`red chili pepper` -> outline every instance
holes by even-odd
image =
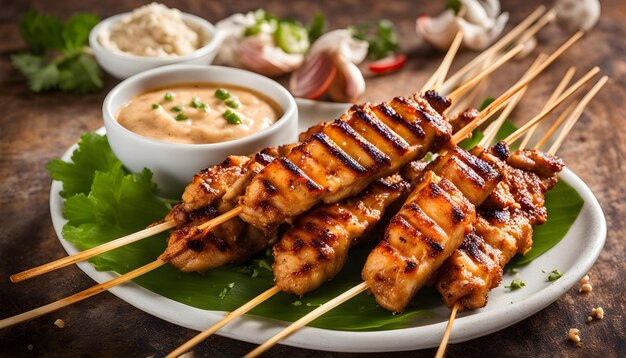
[[[406,57],[403,53],[398,55],[394,55],[386,57],[380,60],[374,62],[369,65],[369,70],[374,73],[379,74],[391,72],[399,69],[406,63]]]

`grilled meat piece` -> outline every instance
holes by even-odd
[[[278,147],[268,147],[255,154],[248,156],[230,156],[220,164],[200,170],[186,187],[182,196],[182,203],[175,205],[165,218],[166,221],[173,220],[180,226],[189,220],[189,213],[208,206],[212,206],[223,212],[236,205],[238,197],[233,193],[242,193],[251,178],[274,159],[286,155],[294,145],[286,145]],[[224,204],[228,205],[222,208]]]
[[[395,173],[405,164],[424,155],[429,150],[435,151],[450,143],[451,128],[447,121],[429,105],[427,101],[420,97],[413,99],[398,97],[387,103],[353,106],[341,119],[316,127],[317,132],[297,146],[284,158],[277,158],[254,177],[240,203],[243,209],[241,218],[259,228],[267,230],[304,212],[320,202],[333,203],[360,192],[370,183],[379,178]]]
[[[462,244],[445,262],[438,272],[438,278],[436,282],[436,286],[446,303],[451,307],[458,302],[461,309],[482,308],[486,303],[488,291],[500,285],[502,274],[502,266],[500,265],[499,252],[486,243],[476,232],[472,231],[466,235]],[[465,292],[459,297],[458,292]]]
[[[186,240],[186,246],[183,250],[172,256],[169,262],[179,270],[185,272],[191,272],[195,271],[202,272],[228,264],[239,264],[246,261],[253,255],[265,249],[268,245],[269,241],[261,231],[247,224],[237,217],[224,223],[207,234],[199,233],[194,237],[194,226],[187,226],[171,235],[167,247],[176,247],[176,243],[182,240]]]
[[[477,117],[479,113],[478,109],[473,108],[469,108],[464,111],[458,114],[452,118],[448,120],[451,125],[454,134],[458,131],[463,128]]]
[[[273,268],[276,285],[284,292],[302,295],[317,288],[325,282],[331,280],[341,269],[347,260],[349,249],[360,241],[368,230],[372,228],[382,217],[386,208],[408,190],[408,184],[397,175],[373,181],[363,193],[357,196],[335,204],[322,205],[297,218],[293,225],[273,248],[274,260]]]
[[[461,243],[475,219],[475,208],[451,182],[438,176],[431,171],[427,171],[401,209],[391,220],[385,232],[385,237],[369,255],[362,272],[362,278],[367,282],[379,305],[392,312],[401,312],[420,288],[425,285],[430,276]]]
[[[445,110],[449,108],[451,104],[450,100],[444,96],[441,95],[437,92],[433,90],[427,90],[421,97],[427,100],[431,107],[436,110],[439,114],[443,114]],[[414,94],[414,96],[419,96],[419,94]]]
[[[478,217],[474,225],[475,229],[474,236],[465,239],[470,241],[463,247],[476,247],[475,254],[470,254],[467,249],[459,248],[444,264],[438,274],[436,286],[449,307],[453,307],[456,303],[460,303],[460,310],[480,308],[486,306],[488,294],[496,282],[500,282],[503,268],[516,253],[524,254],[529,251],[532,245],[533,225],[543,224],[547,218],[544,203],[544,194],[556,184],[557,174],[563,167],[560,159],[535,151],[524,150],[513,154],[501,168],[505,184],[510,196],[516,199],[516,206],[493,208],[494,201],[489,202],[489,207],[482,205],[478,211]],[[498,263],[500,270],[494,268],[494,263]]]

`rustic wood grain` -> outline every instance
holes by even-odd
[[[448,347],[448,357],[483,356],[517,356],[551,357],[555,356],[610,357],[626,356],[626,335],[624,327],[626,269],[625,240],[626,234],[625,151],[622,147],[626,141],[623,107],[626,101],[626,7],[621,0],[602,1],[603,13],[600,23],[533,85],[515,115],[518,120],[535,113],[570,65],[579,66],[579,73],[598,64],[612,79],[592,103],[559,152],[569,167],[587,183],[600,202],[607,218],[608,234],[606,246],[590,273],[594,289],[589,295],[581,295],[574,288],[547,308],[518,324],[484,337]],[[118,82],[107,76],[104,89],[96,94],[77,96],[57,93],[35,94],[28,91],[22,76],[10,67],[9,55],[24,48],[17,30],[18,15],[31,8],[64,17],[76,11],[92,11],[104,18],[143,5],[142,1],[0,1],[0,31],[3,39],[0,43],[0,277],[0,318],[13,315],[65,296],[92,285],[93,281],[74,266],[16,285],[7,282],[10,274],[65,255],[53,231],[48,204],[51,179],[44,168],[49,160],[60,156],[82,133],[102,126],[101,105],[107,91]],[[150,316],[108,293],[104,293],[88,300],[33,321],[0,331],[0,356],[162,356],[193,336],[194,332]],[[364,99],[375,100],[416,90],[443,56],[420,42],[414,31],[415,18],[422,13],[438,13],[443,7],[443,1],[323,1],[319,2],[245,1],[211,1],[189,0],[166,4],[204,17],[214,22],[232,13],[263,7],[282,16],[290,16],[306,21],[314,11],[324,11],[331,28],[338,28],[360,21],[383,17],[392,19],[398,28],[403,49],[411,59],[400,73],[367,79],[368,89]],[[254,345],[217,336],[213,336],[193,350],[196,356],[240,356],[252,349]],[[485,92],[496,95],[520,76],[530,63],[530,58],[510,65],[491,79]],[[540,1],[504,1],[503,8],[511,13],[510,24],[518,22],[537,6]],[[539,48],[546,51],[556,48],[567,36],[551,25],[539,34]],[[279,346],[272,349],[266,356],[354,356],[350,354],[320,352]],[[579,349],[565,339],[569,327],[580,327],[583,346]],[[606,318],[587,325],[585,321],[592,307],[604,306]],[[434,355],[434,349],[396,354],[401,357],[429,357]],[[454,67],[469,60],[474,54],[464,51]],[[52,323],[58,318],[63,318],[67,326],[61,330]]]

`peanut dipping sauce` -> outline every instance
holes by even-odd
[[[282,116],[279,105],[265,96],[252,90],[236,86],[213,83],[181,84],[152,90],[136,96],[122,107],[117,114],[117,120],[122,126],[139,135],[171,143],[203,144],[224,142],[245,137],[269,127]],[[221,99],[216,96],[217,89],[225,89],[229,95],[228,99]],[[227,111],[234,112],[237,118],[234,122],[231,116],[230,123],[225,117]],[[239,105],[233,108],[233,101]],[[232,124],[240,121],[240,124]]]

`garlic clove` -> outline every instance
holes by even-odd
[[[491,28],[494,24],[494,19],[490,17],[485,9],[478,0],[461,0],[466,12],[463,18],[467,21],[475,25],[479,25],[485,28]]]
[[[335,66],[337,72],[328,90],[328,95],[333,101],[342,102],[355,102],[365,91],[365,80],[359,68],[354,64],[341,56],[335,56]]]
[[[278,47],[274,46],[272,40],[267,36],[261,35],[247,38],[240,42],[237,53],[240,66],[249,70],[271,77],[276,77],[293,71],[302,65],[305,56],[298,54],[288,54]]]
[[[499,0],[479,0],[482,6],[485,10],[487,14],[490,18],[494,18],[498,16],[501,12],[501,8]]]
[[[416,22],[416,31],[423,39],[435,47],[441,50],[447,50],[451,44],[459,28],[454,11],[448,10],[436,17],[420,16]]]
[[[601,6],[599,0],[557,0],[554,7],[556,14],[556,21],[558,25],[566,31],[572,33],[580,30],[587,31],[591,29],[596,24],[599,19],[601,11]]]
[[[327,91],[337,72],[332,54],[325,52],[318,52],[312,56],[308,57],[303,66],[296,70],[291,76],[289,84],[290,90],[294,96],[299,97],[313,99],[317,99]]]
[[[535,49],[537,45],[537,41],[536,37],[533,36],[523,43],[523,49],[513,58],[516,60],[520,60],[524,58],[530,54]]]

